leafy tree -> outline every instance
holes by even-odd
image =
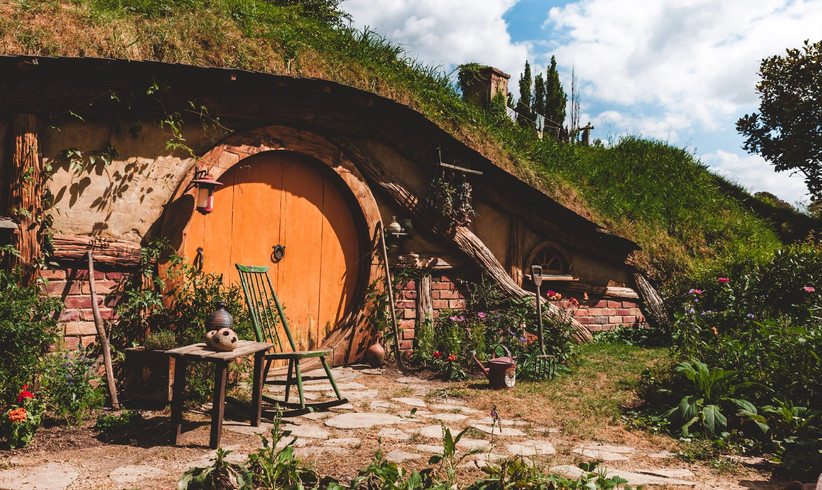
[[[533,120],[533,116],[531,108],[532,94],[531,90],[532,84],[532,76],[529,62],[526,60],[524,71],[519,80],[519,88],[520,96],[519,101],[516,107],[516,111],[521,115],[529,119]],[[529,122],[523,119],[521,124],[529,124]]]
[[[545,98],[546,94],[546,89],[545,80],[542,74],[537,74],[535,78],[534,89],[534,97],[532,107],[535,113],[545,115],[546,107],[546,102]]]
[[[560,82],[558,72],[556,66],[556,59],[552,55],[550,67],[547,71],[545,93],[545,110],[544,114],[547,119],[559,126],[563,126],[566,115],[566,110],[567,96]]]
[[[760,80],[755,89],[760,95],[759,113],[748,114],[739,119],[736,129],[746,138],[742,148],[751,153],[758,153],[773,164],[777,172],[786,170],[797,171],[804,175],[806,183],[814,201],[822,199],[822,40],[812,45],[806,40],[802,49],[786,49],[786,55],[767,58],[762,61],[760,67]]]

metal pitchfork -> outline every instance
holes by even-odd
[[[541,296],[540,287],[542,283],[542,266],[534,264],[531,267],[532,279],[536,287],[536,311],[538,322],[538,338],[542,355],[538,355],[535,360],[534,373],[535,378],[543,380],[553,379],[555,375],[555,357],[552,355],[546,355],[544,344],[543,321],[541,306]]]

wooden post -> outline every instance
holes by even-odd
[[[417,282],[417,317],[418,323],[424,323],[428,320],[433,318],[432,287],[432,280],[430,272],[423,270],[419,279]]]
[[[35,276],[34,264],[40,255],[40,235],[41,227],[38,221],[43,216],[42,201],[42,167],[40,159],[37,132],[37,116],[30,114],[21,114],[14,116],[12,123],[12,150],[10,184],[8,206],[9,213],[19,226],[14,243],[21,256],[12,259],[11,264],[20,266],[24,281],[28,284]]]
[[[512,216],[510,222],[510,227],[508,248],[508,252],[506,258],[507,266],[509,274],[516,284],[521,287],[523,283],[523,224],[522,220],[516,217]]]

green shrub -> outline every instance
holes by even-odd
[[[29,287],[20,287],[20,275],[0,270],[0,406],[11,403],[15,398],[21,385],[34,382],[41,365],[41,360],[48,350],[57,340],[57,324],[52,313],[62,308],[62,303],[55,298],[47,297],[42,294],[42,284],[37,283]],[[2,249],[6,254],[10,253],[7,247]]]
[[[86,414],[91,410],[101,407],[104,401],[103,389],[100,383],[101,379],[95,373],[94,360],[86,355],[85,350],[79,353],[62,351],[46,357],[42,383],[47,406],[55,415],[64,419],[70,424],[76,425],[81,423]]]

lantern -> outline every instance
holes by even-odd
[[[215,180],[208,174],[207,170],[195,170],[195,177],[192,183],[197,188],[196,205],[197,210],[203,214],[207,214],[213,211],[213,201],[214,191],[217,186],[222,186],[223,184]]]

